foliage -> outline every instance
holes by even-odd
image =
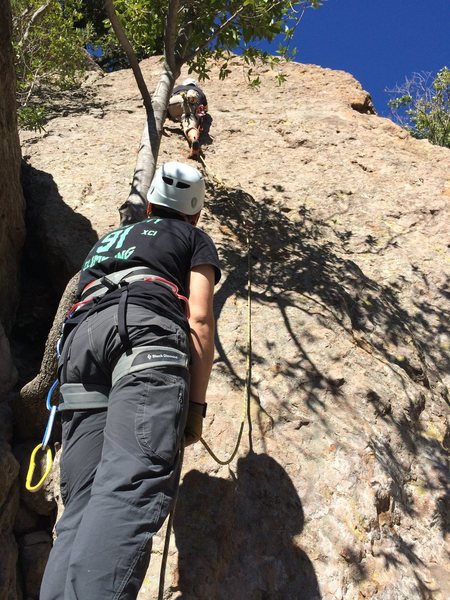
[[[46,116],[47,112],[44,106],[33,105],[31,106],[23,106],[19,107],[18,112],[18,123],[21,128],[40,132],[44,129],[44,125],[46,120]]]
[[[164,48],[163,42],[165,22],[167,10],[167,0],[115,0],[114,6],[127,36],[137,57],[141,59],[158,54],[163,54]],[[106,19],[104,14],[103,29],[104,33],[98,37],[97,44],[102,47],[103,55],[101,62],[108,70],[128,66],[125,54],[111,26],[110,21]]]
[[[85,48],[88,43],[102,48],[102,56],[96,60],[109,70],[129,65],[124,52],[105,14],[102,0],[12,0],[13,20],[13,37],[18,85],[19,122],[22,127],[40,130],[46,119],[46,108],[52,97],[52,90],[70,89],[77,84],[86,64]],[[174,50],[177,65],[188,63],[190,71],[195,71],[201,80],[208,79],[209,59],[220,61],[220,76],[223,80],[229,73],[234,51],[239,48],[248,67],[246,73],[249,83],[256,88],[261,84],[252,67],[260,60],[274,69],[279,66],[281,57],[288,59],[295,55],[295,48],[291,48],[291,40],[306,7],[320,7],[321,0],[284,1],[278,0],[211,0],[207,3],[199,0],[179,1],[176,19],[177,32]],[[127,36],[138,59],[164,53],[165,31],[170,0],[116,0],[114,6]],[[279,56],[272,56],[258,49],[258,44],[264,40],[271,42],[279,40]],[[280,85],[286,77],[279,68],[275,78]]]
[[[130,194],[127,201],[119,208],[122,226],[145,218],[146,196],[156,166],[166,110],[175,81],[180,75],[183,66],[188,64],[188,72],[196,72],[200,81],[208,79],[212,64],[218,65],[220,78],[225,79],[229,73],[236,49],[240,50],[246,66],[246,72],[250,85],[256,88],[261,84],[259,76],[252,71],[254,66],[259,60],[273,68],[281,65],[281,58],[289,59],[295,52],[290,46],[295,31],[307,7],[317,8],[322,4],[322,0],[211,0],[207,3],[199,0],[131,0],[123,5],[121,0],[115,6],[112,0],[105,0],[105,7],[113,29],[129,60],[146,109],[147,123],[142,136]],[[162,40],[164,49],[164,65],[157,87],[151,97],[139,67],[137,56],[145,49],[138,35],[149,30],[154,41]],[[263,41],[270,42],[279,41],[279,56],[272,56],[258,48]],[[280,68],[275,77],[280,86],[287,77]],[[132,9],[138,5],[139,11],[135,16]]]
[[[201,80],[207,79],[209,70],[208,63],[210,58],[221,62],[220,77],[224,79],[229,73],[229,65],[233,52],[239,49],[248,65],[247,75],[251,84],[258,88],[258,78],[253,76],[252,66],[260,59],[274,69],[280,62],[280,57],[287,59],[294,57],[296,49],[291,47],[291,40],[307,6],[317,8],[322,4],[321,0],[284,1],[273,0],[211,0],[207,3],[202,0],[191,0],[187,2],[180,2],[176,20],[177,35],[175,50],[177,64],[189,63],[191,72],[196,72]],[[164,53],[164,35],[169,2],[165,0],[116,0],[114,6],[127,36],[138,58]],[[118,57],[121,51],[114,33],[108,22],[104,22],[109,31],[100,43],[109,57]],[[276,39],[280,41],[277,58],[258,49],[258,43],[264,41],[272,42]],[[281,84],[284,76],[278,73],[277,79]]]
[[[43,128],[46,116],[46,105],[51,98],[54,90],[67,90],[72,88],[78,83],[80,74],[85,69],[86,57],[84,46],[89,36],[89,29],[74,28],[74,23],[80,19],[80,0],[67,0],[63,2],[52,0],[45,2],[38,0],[12,0],[13,24],[13,43],[15,54],[15,64],[17,80],[18,114],[20,127],[38,130]]]
[[[434,144],[450,148],[450,69],[443,67],[432,80],[432,73],[416,73],[402,85],[388,91],[397,96],[388,102],[395,120],[408,130],[413,136],[422,139],[427,139]]]
[[[222,63],[221,73],[226,75],[231,58],[231,54],[238,46],[248,67],[247,75],[251,84],[258,87],[260,81],[253,74],[252,66],[259,60],[274,68],[279,64],[281,58],[288,59],[294,57],[296,51],[291,45],[292,38],[307,6],[317,7],[321,4],[315,1],[307,2],[279,2],[271,0],[252,0],[224,2],[223,0],[213,0],[210,4],[211,11],[195,10],[195,3],[184,10],[180,26],[180,30],[188,41],[188,47],[197,54],[190,62],[190,69],[198,73],[201,79],[208,76],[207,60],[211,58]],[[275,57],[259,49],[260,42],[265,41],[270,43],[279,40],[278,52],[279,56]],[[177,49],[181,56],[187,55],[181,39]],[[211,19],[211,14],[216,14],[215,18]]]

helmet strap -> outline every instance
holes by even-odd
[[[201,212],[201,209],[199,212],[194,215],[188,216],[188,221],[191,225],[196,226],[199,220]]]

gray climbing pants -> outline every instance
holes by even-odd
[[[56,527],[57,538],[49,557],[41,588],[40,600],[135,600],[149,564],[152,536],[162,525],[171,507],[180,476],[180,445],[187,417],[189,380],[187,368],[177,365],[161,366],[147,365],[141,356],[141,369],[124,368],[112,383],[114,369],[119,363],[123,364],[123,351],[117,331],[117,305],[89,316],[77,327],[64,346],[59,366],[61,384],[83,384],[87,402],[91,388],[95,392],[92,396],[95,405],[99,391],[109,389],[106,407],[71,409],[62,411],[61,493],[65,509]],[[189,352],[187,334],[171,321],[140,307],[129,305],[127,311],[127,329],[133,350],[138,347],[171,348],[187,356]]]

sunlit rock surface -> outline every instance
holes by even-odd
[[[233,451],[241,418],[248,350],[247,291],[251,264],[251,400],[240,450],[229,467],[219,467],[199,443],[186,452],[165,583],[165,599],[205,600],[344,599],[404,600],[449,597],[448,535],[450,519],[448,467],[449,301],[450,151],[412,138],[389,120],[375,115],[369,97],[351,75],[310,65],[288,64],[282,67],[289,80],[279,88],[273,71],[262,69],[260,92],[247,88],[238,58],[229,79],[219,82],[217,67],[205,85],[212,122],[202,138],[209,194],[201,224],[217,241],[224,273],[216,294],[217,350],[210,386],[204,437],[222,459]],[[123,71],[92,79],[86,85],[91,99],[49,122],[43,134],[23,134],[23,153],[47,189],[38,235],[58,285],[81,265],[80,248],[118,223],[118,208],[127,197],[145,114],[131,72]],[[159,161],[184,160],[188,150],[179,128],[168,121]],[[151,565],[139,600],[156,597],[164,531],[155,540]],[[154,90],[161,63],[155,58],[141,63],[150,88]]]

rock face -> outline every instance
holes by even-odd
[[[252,307],[250,404],[242,444],[230,468],[218,466],[200,444],[187,449],[166,576],[165,598],[254,600],[261,599],[323,600],[449,598],[450,592],[447,556],[450,522],[448,392],[450,366],[448,245],[450,186],[450,151],[413,139],[389,120],[375,115],[368,96],[350,75],[310,65],[286,64],[287,84],[278,88],[272,70],[261,70],[261,91],[246,88],[238,58],[228,81],[219,82],[217,67],[205,86],[212,120],[204,138],[205,172],[209,179],[207,207],[200,223],[217,242],[225,272],[214,302],[218,319],[217,354],[210,385],[205,437],[221,458],[229,455],[234,447],[242,412],[248,348],[247,285],[250,271]],[[51,120],[44,134],[23,136],[23,151],[32,168],[51,175],[59,199],[80,223],[90,222],[98,235],[118,225],[118,208],[127,196],[144,117],[142,103],[129,70],[99,77],[87,84],[96,98],[79,113]],[[159,160],[184,160],[188,149],[177,126],[168,123]],[[163,541],[163,531],[155,539],[151,566],[139,599],[155,598]],[[62,220],[52,239],[49,269],[71,254]],[[156,58],[142,63],[150,89],[154,89],[160,66]],[[56,229],[54,222],[41,220],[41,239]]]

